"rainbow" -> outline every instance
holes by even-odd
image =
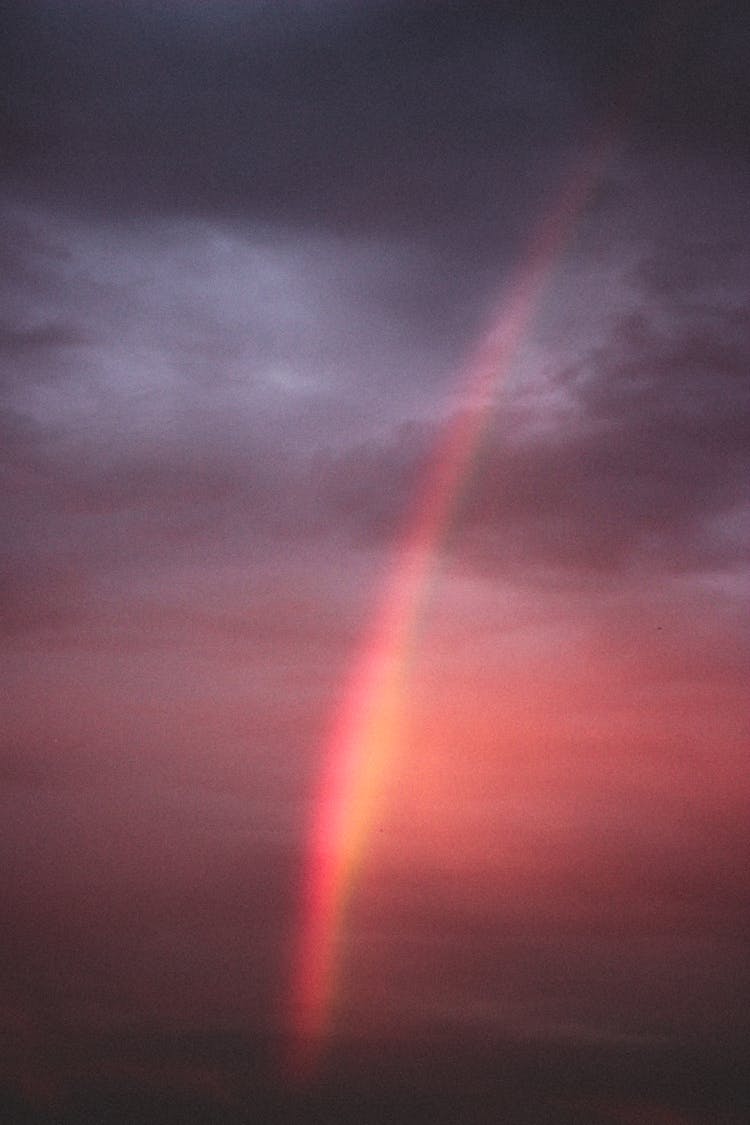
[[[610,136],[604,136],[568,178],[554,207],[543,218],[519,267],[509,296],[499,304],[459,384],[462,409],[447,423],[416,505],[416,516],[398,545],[391,577],[356,662],[340,712],[335,717],[325,751],[324,765],[309,838],[309,848],[304,876],[301,927],[293,967],[288,1016],[289,1064],[293,1077],[303,1079],[313,1074],[330,1033],[345,942],[345,914],[370,831],[398,744],[399,707],[406,661],[416,619],[435,557],[484,429],[494,395],[518,350],[548,280],[582,214],[610,148]]]

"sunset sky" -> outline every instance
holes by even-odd
[[[740,1125],[748,1116],[750,913],[748,723],[750,552],[750,19],[739,1],[495,3],[425,0],[1,0],[0,399],[2,622],[0,1117],[33,1125],[163,1122],[499,1122],[505,1125]]]

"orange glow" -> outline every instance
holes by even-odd
[[[464,406],[446,427],[416,506],[416,518],[397,550],[392,577],[361,654],[327,746],[319,794],[316,801],[305,878],[301,926],[290,995],[290,1063],[293,1074],[300,1079],[312,1073],[331,1028],[345,941],[344,924],[347,904],[382,792],[399,748],[401,697],[410,641],[436,553],[477,448],[496,389],[506,375],[540,300],[540,296],[579,218],[611,145],[607,136],[568,180],[555,207],[545,216],[518,271],[512,290],[494,315],[458,385]]]

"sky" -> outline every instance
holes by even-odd
[[[750,22],[740,2],[520,4],[438,0],[1,0],[0,371],[2,722],[0,777],[3,925],[0,1105],[8,1122],[500,1122],[510,1125],[737,1125],[748,1118],[748,740],[750,469]]]

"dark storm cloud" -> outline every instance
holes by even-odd
[[[479,23],[447,8],[427,14],[416,6],[321,10],[308,19],[294,15],[295,5],[236,8],[225,21],[193,17],[186,6],[26,5],[11,16],[6,75],[12,89],[7,127],[18,177],[103,204],[234,209],[275,218],[298,217],[338,224],[446,219],[451,205],[463,195],[455,158],[475,154],[485,189],[501,155],[492,151],[486,172],[484,146],[497,137],[498,117],[519,142],[530,114],[548,139],[545,112],[557,113],[557,91],[545,91],[546,75],[534,81],[533,45],[521,43],[522,55],[510,59],[510,81],[494,52],[503,52],[506,37],[519,38],[513,17],[506,21],[485,15]],[[484,35],[494,33],[500,42],[482,47]]]
[[[581,143],[600,115],[618,111],[619,102],[663,142],[663,130],[699,143],[740,135],[739,118],[749,105],[746,69],[740,65],[747,28],[738,5],[668,5],[657,19],[637,5],[594,4],[569,8],[474,3],[322,5],[211,4],[211,14],[184,4],[35,3],[4,5],[5,137],[14,189],[62,195],[72,206],[235,213],[346,228],[404,228],[471,245],[476,254],[500,227],[511,233],[556,177],[566,145]],[[625,96],[635,72],[638,89]]]

